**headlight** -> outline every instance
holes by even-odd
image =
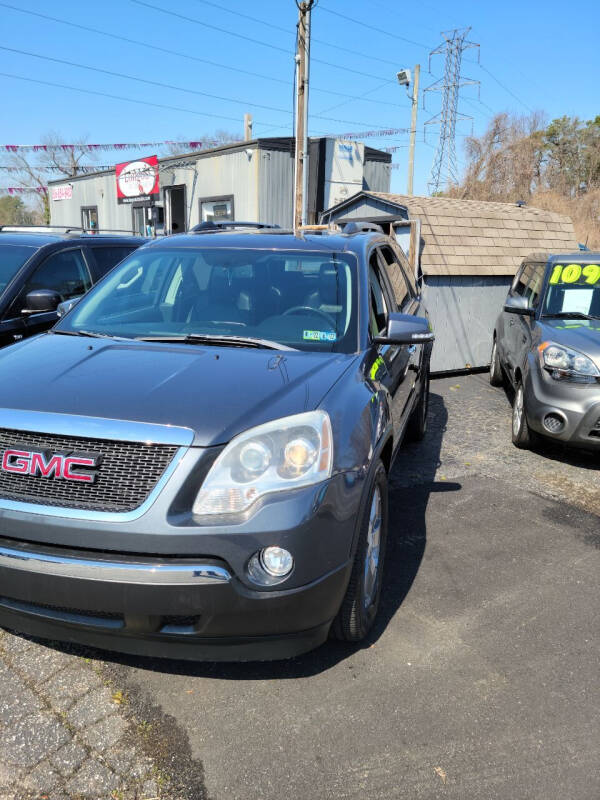
[[[585,383],[595,382],[596,378],[600,377],[600,370],[590,358],[568,347],[550,342],[543,342],[538,349],[542,366],[546,368],[556,380],[568,380]]]
[[[318,410],[284,418],[253,428],[234,438],[215,461],[196,498],[192,511],[198,515],[222,515],[237,514],[247,511],[258,499],[269,493],[307,486],[320,482],[330,477],[333,463],[333,450],[330,420],[326,412]]]

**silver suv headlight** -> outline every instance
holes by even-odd
[[[213,464],[194,502],[193,513],[201,516],[238,514],[246,511],[263,496],[275,492],[302,487],[321,482],[331,476],[333,460],[333,446],[330,420],[328,414],[320,409],[276,420],[251,429],[235,437],[225,448]]]
[[[538,348],[543,367],[550,371],[553,378],[557,380],[568,380],[586,383],[595,382],[596,378],[600,377],[600,371],[594,362],[587,356],[563,345],[556,344],[552,342],[544,342]]]

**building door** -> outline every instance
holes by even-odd
[[[132,227],[134,235],[143,236],[147,236],[147,226],[150,220],[149,214],[151,206],[139,204],[134,204],[132,207]]]
[[[97,206],[81,207],[82,222],[82,226],[85,231],[92,233],[98,232],[98,210]]]
[[[180,185],[165,188],[165,234],[172,234],[181,233],[187,231],[186,216],[186,200],[185,185]]]

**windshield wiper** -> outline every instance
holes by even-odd
[[[575,311],[564,311],[550,314],[546,313],[541,316],[548,318],[580,319],[590,320],[595,319],[599,319],[600,317],[597,316]]]
[[[131,337],[122,337],[106,333],[83,330],[54,330],[53,333],[61,335],[80,336],[95,338],[105,338],[123,341],[131,341]]]
[[[175,335],[136,337],[138,341],[159,342],[176,342],[206,344],[213,344],[219,346],[248,347],[291,351],[296,349],[274,341],[260,338],[235,336],[204,334],[197,334],[191,333],[184,335]]]

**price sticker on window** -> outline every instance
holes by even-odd
[[[573,264],[556,264],[553,269],[552,274],[549,281],[550,285],[571,285],[575,284],[582,285],[595,285],[600,284],[600,265],[592,264],[585,265]]]

